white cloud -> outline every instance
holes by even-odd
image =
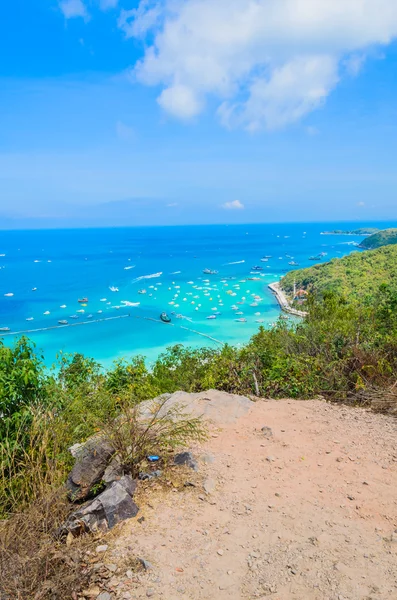
[[[101,10],[107,10],[111,9],[116,8],[118,4],[118,0],[99,0],[99,6]]]
[[[176,202],[171,202],[173,203],[169,203],[165,206],[170,207],[177,207],[178,205],[178,203]]]
[[[242,204],[239,200],[235,200],[233,201],[227,202],[222,205],[222,209],[223,208],[227,210],[243,210],[245,207],[243,203]]]
[[[358,208],[359,207],[363,207],[365,206],[365,202],[360,201],[360,202],[357,203]]]
[[[295,122],[322,106],[343,74],[358,74],[367,55],[374,46],[386,46],[397,36],[397,0],[141,0],[137,9],[122,12],[118,23],[128,37],[147,37],[147,47],[143,58],[135,67],[136,77],[144,84],[162,86],[158,101],[161,106],[172,115],[186,119],[195,116],[204,110],[207,99],[218,101],[218,115],[224,125],[230,127],[240,126],[250,130],[279,128]]]
[[[58,4],[65,18],[67,19],[79,17],[86,18],[88,17],[88,13],[85,4],[80,0],[63,0]]]

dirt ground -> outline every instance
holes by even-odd
[[[117,563],[125,556],[139,556],[149,562],[148,570],[138,574],[118,569],[108,583],[109,598],[121,599],[149,598],[171,600],[187,599],[224,600],[254,599],[289,600],[395,600],[397,594],[397,421],[390,417],[379,415],[360,409],[330,405],[321,401],[284,401],[256,401],[247,414],[221,428],[212,428],[209,441],[191,450],[199,462],[199,472],[183,471],[184,482],[196,484],[153,493],[139,514],[144,520],[133,519],[120,526],[113,535],[103,559],[103,563]]]

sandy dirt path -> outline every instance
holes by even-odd
[[[119,528],[110,544],[106,563],[130,555],[141,556],[152,564],[148,571],[137,575],[118,572],[109,583],[113,598],[195,599],[237,600],[254,598],[278,600],[395,600],[397,596],[397,421],[392,418],[373,414],[364,410],[330,405],[320,401],[286,401],[258,401],[246,415],[221,429],[213,429],[209,440],[200,447],[192,449],[200,465],[198,474],[186,473],[186,479],[197,483],[197,487],[183,487],[154,495],[140,513],[145,521],[130,520]],[[262,427],[269,427],[272,432],[261,432]]]

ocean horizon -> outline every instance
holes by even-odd
[[[242,345],[262,326],[270,328],[280,315],[278,303],[267,286],[294,268],[304,268],[316,263],[309,258],[323,253],[322,262],[357,251],[363,236],[321,235],[324,230],[349,229],[366,226],[385,228],[385,223],[329,223],[280,223],[233,225],[204,225],[74,229],[6,230],[0,232],[0,327],[11,329],[3,338],[4,343],[11,344],[24,332],[35,342],[47,365],[53,365],[59,353],[82,353],[95,359],[106,367],[115,359],[143,355],[151,362],[169,346],[179,343],[195,347],[207,346],[218,347],[224,343]],[[171,324],[161,323],[160,316],[164,311],[171,318]]]

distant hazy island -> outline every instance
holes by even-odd
[[[397,229],[391,229],[382,230],[368,237],[360,243],[359,247],[365,249],[374,249],[379,248],[383,246],[397,244]]]
[[[362,235],[369,236],[379,232],[379,229],[375,228],[357,228],[359,229],[351,230],[334,230],[321,232],[321,235]]]

